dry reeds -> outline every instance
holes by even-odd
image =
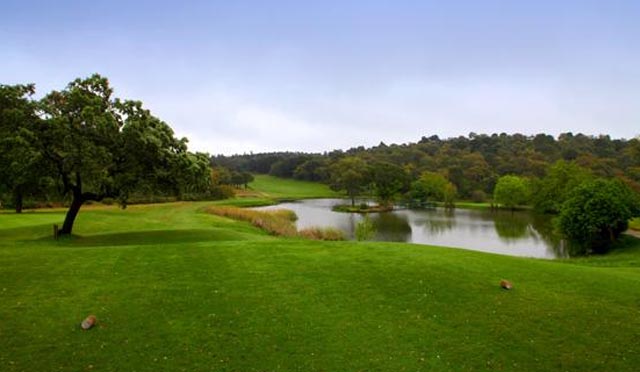
[[[293,222],[298,218],[292,210],[281,209],[266,211],[260,211],[228,206],[213,206],[206,209],[206,211],[213,214],[238,220],[246,221],[257,227],[266,231],[270,234],[280,236],[297,236],[297,231]]]
[[[298,232],[294,223],[297,219],[297,215],[293,211],[286,209],[278,209],[262,211],[228,206],[212,206],[205,209],[209,213],[233,219],[250,222],[254,226],[266,231],[272,235],[291,237],[297,236],[314,240],[345,240],[344,233],[340,230],[332,228],[325,228],[313,227],[304,229]]]
[[[345,240],[345,235],[343,231],[335,228],[329,228],[311,227],[300,230],[298,233],[301,237],[313,240],[317,240],[336,241]]]

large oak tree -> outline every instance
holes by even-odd
[[[177,170],[189,169],[190,157],[187,152],[186,139],[175,139],[172,129],[164,122],[154,116],[137,101],[115,99],[107,79],[97,74],[85,79],[76,79],[61,91],[53,91],[42,100],[45,122],[45,128],[43,136],[43,156],[50,162],[63,187],[63,192],[70,195],[72,200],[60,233],[71,234],[76,217],[82,205],[88,201],[99,201],[107,197],[116,198],[124,204],[132,191],[143,190],[147,192],[179,190],[178,180],[186,176],[176,177]]]

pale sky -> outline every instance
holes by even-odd
[[[615,138],[630,138],[640,134],[640,1],[582,0],[354,1],[53,1],[3,0],[0,4],[0,84],[35,83],[40,94],[63,87],[72,79],[99,73],[109,78],[118,97],[141,100],[157,116],[172,125],[177,135],[189,137],[191,150],[228,154],[270,151],[327,151],[355,146],[413,142],[434,134],[443,138],[471,133],[562,133],[609,134]]]

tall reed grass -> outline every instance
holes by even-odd
[[[340,229],[312,227],[298,231],[294,223],[297,219],[297,215],[293,211],[286,209],[277,209],[265,211],[261,211],[230,206],[210,206],[205,211],[209,213],[237,220],[246,221],[250,223],[254,226],[264,230],[272,235],[291,237],[300,237],[315,240],[345,240],[344,234]]]
[[[206,209],[207,212],[213,214],[238,220],[250,222],[252,225],[264,230],[272,235],[283,236],[296,236],[298,232],[293,222],[298,218],[292,210],[281,209],[266,211],[260,211],[235,207],[229,206],[211,206]]]

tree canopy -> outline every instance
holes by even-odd
[[[187,152],[186,138],[177,139],[169,125],[151,114],[140,101],[115,99],[109,80],[96,74],[87,78],[74,80],[63,90],[51,92],[39,101],[30,99],[35,91],[35,85],[0,86],[0,192],[12,192],[15,197],[16,210],[20,212],[23,195],[37,193],[43,185],[58,186],[60,195],[72,197],[60,234],[70,234],[81,206],[88,201],[98,201],[108,198],[117,199],[124,206],[132,193],[171,194],[179,197],[193,192],[208,193],[213,184],[209,154]]]
[[[371,168],[372,183],[376,197],[379,203],[384,206],[390,205],[393,201],[396,194],[407,191],[407,187],[409,182],[407,175],[402,168],[392,163],[384,162],[374,164]]]
[[[0,188],[12,194],[12,201],[16,212],[20,213],[22,209],[24,196],[28,193],[37,192],[46,177],[43,167],[41,148],[38,144],[39,139],[40,119],[36,114],[36,102],[30,98],[35,92],[35,85],[16,85],[12,86],[0,85]]]
[[[411,197],[422,202],[429,201],[441,201],[450,206],[454,203],[456,193],[455,186],[442,175],[438,173],[425,171],[420,175],[419,179],[412,184],[411,191]]]
[[[494,202],[508,208],[512,209],[517,206],[526,204],[529,198],[529,191],[527,183],[523,178],[512,175],[508,175],[500,178],[495,186],[494,195]]]
[[[509,174],[529,179],[544,178],[550,166],[561,160],[585,169],[595,177],[620,178],[640,193],[640,139],[613,139],[606,135],[592,136],[568,132],[555,137],[543,133],[531,136],[520,134],[481,134],[471,133],[467,136],[461,136],[443,139],[436,136],[425,136],[413,143],[399,144],[382,144],[368,148],[362,146],[313,154],[296,152],[279,152],[212,157],[213,164],[229,167],[234,170],[261,173],[274,172],[271,174],[330,183],[335,164],[343,158],[356,157],[363,159],[368,164],[383,162],[392,163],[405,169],[413,182],[425,171],[441,174],[454,185],[460,199],[482,199],[484,195],[492,195],[498,178]],[[280,164],[272,169],[273,164],[281,160]]]
[[[370,171],[365,161],[357,157],[346,157],[338,161],[332,166],[331,173],[332,177],[330,181],[331,188],[335,190],[344,190],[351,200],[352,206],[355,206],[355,199],[369,183],[370,177]]]
[[[568,198],[562,205],[558,219],[558,225],[563,234],[578,244],[583,251],[593,251],[600,252],[608,249],[611,245],[628,226],[628,221],[632,218],[640,215],[640,200],[638,196],[619,180],[607,180],[599,179],[582,183],[571,192]]]
[[[540,212],[547,213],[559,213],[561,206],[568,197],[570,192],[582,183],[594,177],[588,169],[581,167],[572,161],[559,160],[548,168],[546,176],[534,182],[532,196],[532,201],[534,208]]]
[[[187,153],[186,139],[177,139],[169,126],[146,110],[139,101],[121,100],[113,97],[113,91],[107,79],[97,74],[85,79],[76,79],[61,91],[53,91],[43,99],[43,109],[46,114],[43,155],[52,165],[63,186],[63,193],[72,195],[72,202],[61,230],[61,234],[70,234],[79,209],[87,201],[99,201],[107,197],[116,198],[125,204],[130,193],[139,188],[154,190],[181,192],[181,183],[197,184],[209,180],[208,162],[204,161],[207,156],[199,158]]]

